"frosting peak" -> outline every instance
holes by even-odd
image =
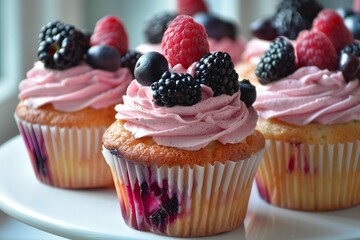
[[[119,68],[117,71],[113,72],[103,70],[95,69],[84,63],[74,67],[61,71],[50,69],[46,69],[41,62],[36,62],[33,68],[27,72],[27,78],[20,83],[19,88],[20,92],[18,97],[29,107],[37,108],[49,103],[53,105],[55,109],[65,112],[74,112],[89,107],[96,109],[107,107],[122,102],[122,97],[125,93],[128,85],[133,78],[130,72],[127,68]]]
[[[357,79],[347,83],[344,78],[341,72],[335,72],[327,70],[322,70],[313,66],[311,67],[304,67],[300,68],[292,74],[278,81],[259,88],[257,99],[254,106],[258,112],[259,116],[265,119],[274,118],[297,125],[305,125],[312,122],[323,124],[331,124],[342,123],[354,120],[360,120],[360,83]]]
[[[243,140],[254,131],[257,119],[257,114],[253,108],[247,108],[244,103],[240,100],[240,91],[230,96],[225,94],[212,98],[213,92],[211,88],[202,85],[202,100],[198,103],[190,107],[176,106],[169,108],[156,106],[152,100],[152,92],[150,87],[142,86],[134,79],[128,87],[127,93],[124,97],[124,104],[118,104],[115,109],[117,110],[116,119],[125,120],[124,128],[130,131],[137,138],[151,136],[157,144],[167,146],[188,150],[197,150],[208,145],[211,141],[216,140],[224,144],[229,143],[236,143]]]

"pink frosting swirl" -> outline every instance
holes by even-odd
[[[113,72],[103,70],[95,69],[84,63],[79,65],[62,71],[50,69],[46,69],[42,62],[36,62],[33,68],[27,72],[27,78],[20,83],[19,88],[20,92],[18,96],[20,100],[24,100],[24,104],[33,108],[37,108],[49,103],[57,110],[65,112],[74,112],[89,107],[96,109],[107,107],[122,102],[122,96],[126,93],[126,89],[133,78],[131,72],[126,68],[119,68],[117,71]]]
[[[261,57],[268,49],[270,47],[271,41],[262,40],[260,39],[254,38],[247,42],[244,50],[242,56],[242,60],[246,61],[255,65],[259,63]]]
[[[263,87],[258,88],[258,95],[254,107],[257,110],[260,117],[266,119],[275,118],[285,122],[297,125],[305,125],[312,122],[323,124],[331,124],[344,123],[353,120],[360,120],[360,83],[358,79],[347,83],[344,78],[341,72],[334,72],[327,70],[321,70],[313,66],[311,67],[302,67],[292,74],[278,81]]]
[[[209,45],[211,53],[212,52],[220,51],[223,52],[227,52],[231,57],[233,62],[235,63],[241,60],[241,57],[243,52],[245,48],[246,42],[245,38],[241,36],[240,36],[235,39],[235,40],[228,38],[222,38],[221,40],[217,40],[212,38],[208,38]]]

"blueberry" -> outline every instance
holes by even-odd
[[[242,100],[248,108],[252,106],[256,99],[256,90],[255,86],[252,85],[249,80],[245,79],[243,79],[239,84],[241,93],[240,98],[241,102]]]
[[[349,16],[354,14],[354,11],[353,10],[349,8],[340,7],[336,9],[336,12],[344,19]]]
[[[351,15],[345,18],[344,22],[346,26],[352,33],[354,38],[356,39],[360,39],[360,14],[358,13]]]
[[[339,68],[340,71],[342,72],[345,79],[348,82],[355,79],[360,77],[360,62],[358,58],[354,55],[350,53],[342,53],[340,57]]]
[[[103,45],[97,45],[90,48],[89,48],[86,56],[86,60],[88,64],[94,68],[99,69],[101,69],[109,71],[116,71],[121,65],[121,61],[120,56],[118,52],[115,48],[109,46]]]
[[[278,35],[277,36],[277,31],[273,25],[272,22],[272,18],[266,18],[262,19],[258,19],[251,23],[250,26],[249,25],[252,35],[260,39],[265,40],[271,41],[275,39]]]
[[[194,20],[204,26],[209,37],[212,38],[219,40],[225,37],[228,37],[232,39],[235,39],[237,35],[237,30],[235,24],[229,21],[222,19],[218,17],[217,16],[201,12],[203,13],[198,13],[193,16]]]
[[[134,73],[134,75],[137,81],[144,86],[149,86],[154,82],[158,81],[161,77],[164,72],[168,70],[168,63],[165,57],[161,54],[157,52],[148,52],[140,57],[136,63]]]

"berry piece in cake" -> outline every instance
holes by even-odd
[[[121,56],[125,54],[128,50],[128,38],[123,23],[115,16],[106,16],[98,20],[96,24],[93,35],[91,37],[90,42],[91,46],[98,45],[106,45],[114,47],[118,51]]]
[[[324,33],[317,31],[309,31],[305,30],[300,33],[297,39],[296,51],[297,57],[297,63],[299,67],[308,66],[316,66],[321,69],[336,70],[338,65],[338,56],[336,50],[334,46]]]
[[[168,12],[164,11],[166,12],[161,12],[155,15],[148,20],[145,25],[144,32],[145,37],[147,42],[154,44],[158,44],[161,43],[164,33],[168,27],[169,23],[178,15],[175,13]]]
[[[284,36],[292,40],[296,39],[297,35],[298,37],[299,32],[307,28],[307,24],[303,17],[300,14],[300,13],[293,8],[289,8],[281,11],[277,13],[273,20],[273,25],[277,32],[278,37],[279,36]]]
[[[153,97],[156,105],[160,106],[171,107],[178,105],[183,106],[189,106],[193,105],[197,103],[201,100],[201,90],[200,81],[194,78],[190,74],[178,73],[171,73],[167,71],[161,76],[161,78],[159,81],[155,82],[150,86],[153,91]]]
[[[210,87],[211,87],[214,93],[214,97],[223,94],[232,95],[239,90],[238,75],[234,69],[234,65],[229,54],[222,52],[216,52],[214,53],[208,54],[203,57],[196,63],[195,68],[195,78],[200,80],[201,83]]]
[[[178,13],[180,14],[192,16],[197,13],[202,12],[208,12],[207,4],[206,4],[205,0],[177,0],[176,4],[177,10]]]
[[[323,9],[318,15],[315,19],[313,23],[313,30],[323,32],[327,36],[334,46],[338,53],[344,46],[352,43],[353,39],[352,35],[345,25],[343,20],[339,14],[335,10],[329,9]]]
[[[84,34],[71,25],[65,24],[59,21],[53,21],[42,27],[38,38],[39,42],[38,53],[38,59],[44,63],[45,68],[50,68],[54,69],[63,70],[79,64],[87,50],[89,46],[89,40],[88,36]]]
[[[123,67],[127,67],[134,76],[134,72],[135,66],[138,60],[142,55],[141,53],[134,50],[128,50],[125,55],[121,57],[121,66]]]
[[[351,15],[345,18],[344,22],[346,26],[352,34],[354,38],[359,40],[360,38],[360,13],[356,13],[356,14]]]
[[[248,79],[243,79],[243,80],[239,82],[240,91],[241,93],[240,98],[241,102],[242,100],[248,108],[251,107],[254,102],[255,102],[257,94],[256,93],[256,89],[254,85],[252,85]]]
[[[145,86],[149,86],[153,83],[159,80],[165,71],[168,71],[168,63],[165,57],[161,54],[157,52],[148,52],[141,56],[135,64],[134,75],[136,79],[141,85]]]
[[[87,63],[94,68],[99,69],[110,71],[116,71],[121,65],[120,56],[117,50],[114,48],[110,46],[102,45],[98,45],[90,47],[87,53],[86,58]]]
[[[193,17],[195,21],[201,24],[205,27],[208,37],[213,38],[219,40],[223,38],[229,38],[235,40],[235,39],[237,35],[237,30],[235,24],[229,21],[220,18],[214,15],[207,13],[198,13],[193,16]]]
[[[276,81],[294,72],[296,68],[295,59],[295,52],[293,47],[291,43],[284,38],[278,36],[271,44],[269,48],[261,58],[260,61],[255,70],[255,73],[259,80],[260,84],[267,84],[271,82]]]
[[[188,68],[191,64],[199,60],[203,56],[207,53],[209,53],[209,45],[205,28],[200,24],[195,22],[192,17],[183,15],[179,15],[171,22],[168,28],[165,32],[162,42],[162,50],[166,58],[171,66],[175,66],[177,64],[181,64],[184,68]]]
[[[253,36],[257,37],[257,38],[265,40],[270,41],[274,40],[278,35],[277,36],[277,31],[275,27],[273,25],[273,19],[271,18],[260,18],[251,23],[249,27]]]
[[[339,69],[343,74],[344,77],[347,82],[357,79],[359,79],[360,75],[360,63],[359,58],[351,53],[343,52],[342,52],[340,56]]]

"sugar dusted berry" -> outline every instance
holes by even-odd
[[[345,25],[343,20],[339,14],[335,10],[329,9],[325,9],[320,12],[313,22],[313,26],[312,30],[317,31],[323,32],[327,36],[334,46],[338,53],[344,46],[353,42],[353,38],[351,33]]]
[[[192,63],[197,61],[204,55],[209,52],[209,45],[205,28],[200,24],[195,22],[192,17],[183,15],[179,15],[171,22],[168,28],[165,32],[162,42],[162,48],[164,55],[168,61],[171,66],[175,66],[176,64],[180,64],[187,69]]]
[[[334,46],[324,33],[317,31],[309,31],[305,30],[299,34],[296,45],[297,63],[299,67],[308,66],[316,66],[321,69],[337,70],[339,56],[338,55]]]
[[[158,81],[160,79],[164,72],[168,70],[168,63],[165,57],[161,54],[157,52],[148,52],[141,56],[135,64],[134,75],[137,81],[141,84],[145,86],[149,86],[154,82]]]
[[[124,26],[120,19],[115,16],[106,16],[98,20],[96,24],[93,35],[91,37],[90,42],[91,46],[98,45],[106,45],[114,47],[118,51],[120,55],[124,55],[128,49],[128,39],[126,31]]]
[[[141,53],[134,50],[128,50],[124,56],[121,56],[121,66],[123,67],[127,67],[134,76],[134,72],[135,66],[138,60],[142,55]]]
[[[293,47],[291,43],[284,38],[278,36],[271,44],[269,48],[261,58],[260,61],[255,70],[255,73],[259,80],[260,84],[267,84],[271,82],[276,81],[294,72],[296,68],[295,61],[295,52]]]
[[[232,95],[239,90],[238,75],[234,69],[234,65],[229,54],[222,52],[216,52],[209,54],[205,55],[200,61],[196,63],[195,68],[195,78],[199,79],[201,83],[210,87],[211,87],[214,92],[214,97],[223,94]]]
[[[63,70],[71,67],[77,65],[81,61],[89,46],[89,40],[87,36],[73,26],[68,24],[65,24],[59,21],[53,21],[42,27],[38,39],[39,43],[38,52],[38,59],[43,62],[45,67],[48,68]]]
[[[103,45],[96,45],[98,46],[94,46],[90,47],[87,53],[86,58],[87,63],[93,67],[93,68],[106,70],[109,71],[116,71],[121,65],[120,56],[115,48],[109,46]]]
[[[171,73],[167,71],[161,76],[161,78],[159,81],[155,82],[150,86],[153,91],[153,97],[156,105],[160,106],[171,107],[178,105],[183,106],[191,106],[197,103],[201,100],[201,90],[200,81],[194,78],[190,74],[180,73]]]
[[[257,94],[256,93],[256,89],[254,85],[252,85],[248,79],[243,79],[239,84],[241,94],[240,96],[240,100],[243,101],[248,108],[251,107],[254,102],[255,102]]]

